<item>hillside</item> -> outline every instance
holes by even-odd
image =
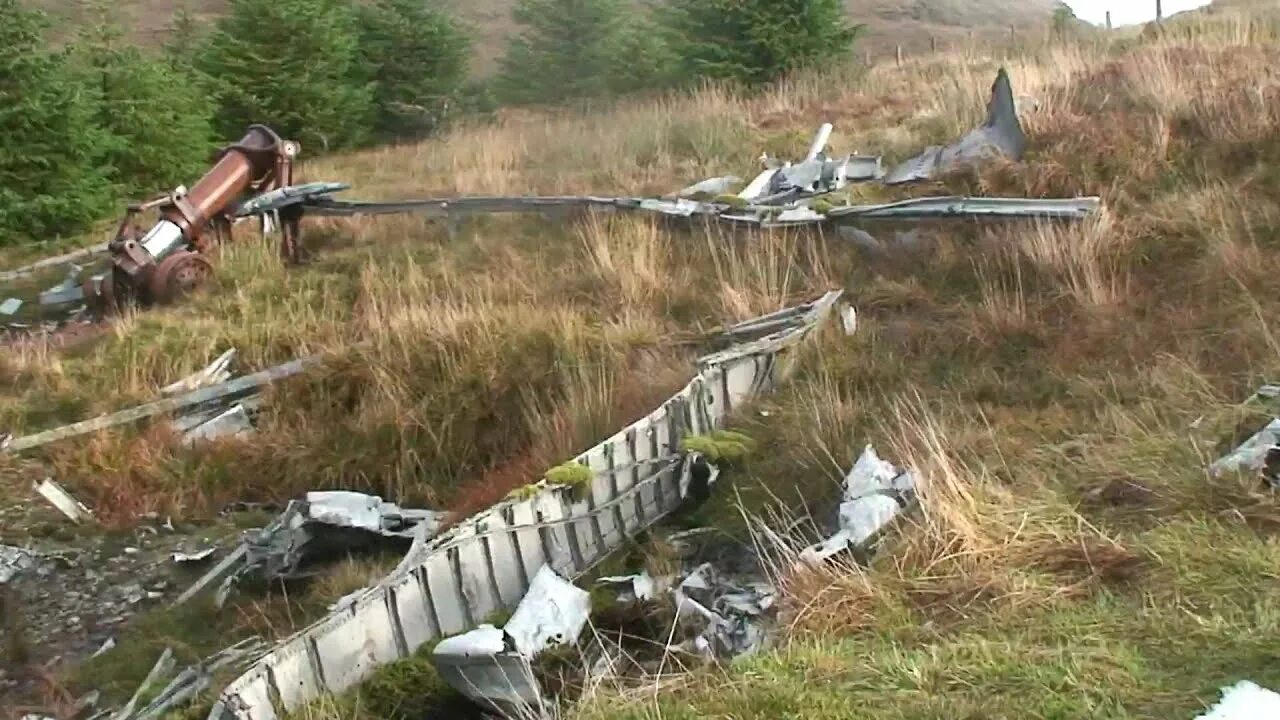
[[[869,32],[862,47],[875,55],[888,56],[899,43],[910,53],[928,49],[933,37],[944,48],[967,42],[971,29],[978,40],[1004,40],[1011,25],[1017,28],[1043,30],[1057,4],[1055,0],[906,0],[900,3],[889,0],[846,0],[851,21],[868,24]],[[225,0],[194,2],[187,0],[121,0],[113,5],[122,23],[131,28],[138,42],[145,44],[162,42],[175,8],[184,5],[200,18],[215,18],[226,5]],[[513,27],[509,14],[514,0],[477,0],[473,2],[445,1],[476,30],[476,70],[482,74],[492,71],[496,51],[511,34]],[[47,11],[62,30],[75,27],[80,18],[79,5],[73,0],[26,0],[30,5]]]
[[[329,612],[330,603],[381,578],[401,561],[396,552],[335,560],[306,584],[241,587],[221,610],[206,602],[172,609],[169,599],[205,570],[176,567],[168,552],[213,546],[225,558],[236,530],[265,525],[273,507],[313,489],[351,489],[463,517],[491,505],[651,410],[686,382],[711,330],[838,289],[857,311],[857,332],[825,332],[796,353],[790,381],[729,421],[755,444],[726,468],[706,503],[660,525],[601,572],[624,574],[671,567],[675,536],[702,529],[726,566],[749,556],[770,558],[776,613],[765,652],[717,665],[678,652],[567,692],[581,701],[559,715],[570,720],[751,720],[843,718],[1193,718],[1241,679],[1280,689],[1280,498],[1257,472],[1211,474],[1209,465],[1280,413],[1275,399],[1249,398],[1280,375],[1277,337],[1280,205],[1280,11],[1268,8],[1181,16],[1174,32],[948,52],[794,81],[752,97],[716,90],[587,110],[515,113],[417,144],[302,160],[302,180],[349,181],[351,197],[378,199],[501,194],[660,194],[726,172],[750,178],[762,151],[795,158],[823,120],[835,123],[832,152],[882,152],[889,162],[957,137],[981,118],[993,76],[1004,66],[1019,97],[1029,153],[903,190],[855,185],[834,201],[885,202],[910,194],[1046,198],[1100,195],[1102,213],[1076,223],[935,222],[912,227],[866,223],[867,239],[834,229],[756,232],[622,215],[482,218],[453,229],[421,216],[305,220],[308,264],[287,269],[252,229],[214,251],[218,282],[188,303],[122,317],[63,347],[33,338],[0,350],[0,428],[20,436],[157,399],[161,388],[236,347],[240,373],[322,353],[327,374],[294,378],[266,394],[255,434],[189,449],[165,422],[84,436],[19,457],[0,453],[0,546],[34,547],[51,559],[0,596],[0,719],[31,712],[66,719],[75,698],[95,687],[116,704],[126,701],[166,647],[185,665],[252,634],[279,641]],[[841,480],[866,445],[918,476],[919,506],[871,554],[801,572],[791,566],[797,538],[813,542],[838,513]],[[467,716],[431,667],[428,645],[344,695],[295,715],[295,720],[400,720]],[[101,525],[71,525],[30,488],[51,476],[96,513]],[[648,615],[598,618],[661,649],[676,631],[666,606]],[[206,692],[183,720],[205,720],[214,696]],[[111,636],[116,648],[87,660]]]

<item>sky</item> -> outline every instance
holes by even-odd
[[[1111,10],[1113,26],[1142,23],[1154,20],[1156,0],[1064,0],[1073,10],[1079,19],[1099,25],[1104,25],[1106,11]],[[1163,14],[1167,17],[1176,13],[1204,6],[1210,4],[1209,0],[1162,0]]]

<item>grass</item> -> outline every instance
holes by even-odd
[[[842,286],[860,314],[855,336],[828,335],[799,355],[795,380],[733,425],[753,441],[692,518],[752,543],[750,517],[828,518],[844,473],[867,443],[921,479],[921,510],[887,539],[875,563],[795,573],[788,562],[815,531],[767,547],[782,595],[778,649],[720,668],[592,685],[567,717],[1191,717],[1235,679],[1279,686],[1275,658],[1278,501],[1247,478],[1209,479],[1204,466],[1266,417],[1238,403],[1280,370],[1273,285],[1280,190],[1280,96],[1266,74],[1279,58],[1280,21],[1270,9],[1180,17],[1163,35],[954,53],[794,79],[753,98],[718,90],[588,112],[520,113],[431,142],[305,163],[307,179],[348,179],[363,197],[395,197],[481,193],[665,193],[708,175],[751,176],[759,150],[798,155],[818,122],[836,121],[835,151],[883,151],[890,161],[956,136],[979,120],[996,67],[1008,66],[1016,91],[1041,103],[1022,119],[1032,146],[1023,163],[995,163],[906,192],[1042,196],[1102,195],[1106,213],[1079,225],[950,223],[922,226],[915,250],[862,255],[834,234],[683,229],[632,217],[479,220],[454,239],[418,218],[313,222],[306,228],[317,259],[302,271],[279,268],[271,248],[246,237],[219,252],[220,286],[191,304],[121,320],[108,334],[70,350],[25,346],[0,360],[0,424],[28,431],[139,401],[233,345],[252,369],[317,351],[328,354],[327,372],[274,388],[257,438],[193,452],[176,447],[161,427],[110,434],[48,450],[55,476],[117,527],[151,510],[199,521],[230,500],[280,499],[325,486],[371,490],[400,503],[471,512],[508,495],[648,410],[687,381],[698,333]],[[435,695],[422,657],[378,674],[417,698]],[[323,720],[401,716],[367,704],[334,701],[308,712]],[[884,189],[853,188],[856,200],[887,199]],[[346,591],[317,588],[316,609]],[[24,468],[9,465],[0,482],[17,482]],[[898,227],[866,226],[884,242]]]

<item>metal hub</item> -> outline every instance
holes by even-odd
[[[176,301],[194,292],[202,286],[212,274],[212,267],[208,260],[200,254],[187,250],[180,250],[164,258],[154,269],[149,284],[152,298],[155,302],[166,304]]]

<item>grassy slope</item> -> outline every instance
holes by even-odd
[[[1026,29],[1044,29],[1055,5],[1051,0],[846,0],[850,18],[869,25],[865,47],[881,57],[892,53],[895,44],[901,44],[909,51],[919,51],[929,47],[932,36],[944,47],[967,42],[971,29],[981,38],[1003,37],[1011,24]],[[472,2],[444,1],[475,28],[477,72],[485,75],[494,70],[497,52],[516,29],[509,15],[515,0],[479,0]],[[138,41],[147,44],[162,42],[174,10],[184,5],[199,17],[214,18],[227,7],[226,0],[191,2],[187,0],[123,0],[114,4],[122,23],[131,28]],[[75,27],[83,13],[73,0],[26,0],[30,5],[48,11],[63,28]]]
[[[1019,86],[1045,103],[1026,123],[1034,145],[1027,162],[948,180],[953,191],[1045,195],[1102,194],[1110,210],[1101,221],[1071,228],[943,228],[925,257],[854,261],[828,245],[824,275],[841,278],[863,313],[859,337],[831,340],[803,360],[798,381],[769,403],[769,416],[739,423],[766,444],[702,518],[743,534],[738,502],[759,511],[777,497],[790,507],[828,508],[838,478],[866,441],[919,471],[924,483],[924,513],[895,537],[874,567],[782,575],[784,629],[776,651],[692,675],[601,683],[569,718],[943,718],[1192,717],[1239,678],[1280,686],[1272,641],[1277,630],[1280,504],[1245,478],[1208,479],[1203,466],[1262,420],[1262,410],[1238,405],[1257,383],[1280,370],[1266,279],[1276,269],[1265,253],[1276,232],[1280,102],[1275,85],[1251,91],[1275,59],[1280,16],[1257,23],[1191,19],[1166,41],[1110,48],[1053,48],[1008,63]],[[972,56],[874,72],[861,86],[838,95],[798,86],[740,107],[752,126],[798,128],[821,107],[870,130],[839,138],[842,147],[892,147],[900,132],[919,140],[940,140],[979,113],[978,88],[996,65]],[[406,711],[373,710],[355,703],[303,715],[324,718],[407,717]],[[364,697],[383,697],[395,673],[385,673]],[[424,685],[404,680],[394,687],[410,694]]]
[[[732,482],[750,508],[762,508],[767,493],[823,511],[840,472],[866,441],[922,472],[927,513],[871,571],[784,577],[784,648],[734,668],[672,680],[655,701],[651,685],[599,689],[577,714],[594,717],[1191,717],[1221,684],[1243,677],[1280,686],[1275,655],[1277,502],[1236,480],[1209,481],[1202,465],[1226,445],[1247,413],[1233,405],[1280,368],[1269,321],[1280,308],[1269,293],[1280,186],[1280,97],[1261,79],[1276,60],[1277,20],[1247,22],[1222,16],[1157,42],[1108,47],[1049,47],[1007,60],[1018,92],[1037,96],[1043,108],[1024,120],[1033,145],[1026,162],[948,179],[946,191],[1047,196],[1099,193],[1110,208],[1102,220],[1068,228],[940,226],[920,257],[859,257],[837,239],[809,235],[731,236],[664,230],[628,217],[569,226],[517,220],[482,221],[452,242],[438,228],[407,218],[314,224],[308,236],[321,254],[307,270],[286,273],[250,238],[222,252],[222,287],[193,305],[129,319],[93,343],[66,354],[28,347],[0,357],[0,426],[41,427],[59,415],[104,410],[154,395],[155,389],[234,343],[254,368],[309,351],[333,351],[336,380],[307,380],[281,388],[258,441],[191,454],[164,444],[162,433],[112,435],[52,450],[55,474],[107,518],[123,525],[146,510],[198,518],[231,499],[284,498],[310,487],[345,485],[464,511],[490,501],[645,410],[681,380],[685,351],[664,349],[696,328],[765,311],[835,285],[846,287],[863,315],[859,336],[829,343],[804,360],[798,381],[775,399],[770,419],[743,422],[765,448]],[[868,75],[803,80],[753,99],[708,92],[694,98],[624,106],[601,115],[515,116],[432,143],[307,163],[309,179],[349,179],[365,197],[497,192],[661,192],[710,173],[749,174],[759,150],[795,154],[821,118],[837,122],[836,150],[879,149],[892,156],[954,136],[977,120],[998,59],[971,53],[873,69]],[[727,492],[704,516],[733,529],[737,515]],[[0,483],[17,483],[34,469],[6,462]]]
[[[770,420],[745,424],[767,443],[753,469],[735,482],[749,507],[759,507],[768,492],[811,507],[866,441],[919,470],[925,482],[924,515],[900,534],[873,568],[785,576],[784,647],[731,668],[669,681],[655,696],[653,681],[598,692],[575,718],[943,718],[1192,717],[1226,685],[1247,678],[1273,687],[1280,684],[1272,638],[1277,630],[1280,505],[1244,479],[1210,480],[1202,467],[1259,417],[1236,404],[1280,368],[1266,283],[1277,220],[1280,97],[1274,84],[1255,90],[1275,58],[1275,14],[1259,35],[1226,20],[1183,26],[1173,40],[1107,55],[1060,49],[1011,69],[1016,82],[1046,103],[1027,123],[1034,150],[1025,166],[987,170],[959,186],[991,193],[1102,193],[1111,210],[1104,221],[1072,230],[947,233],[923,264],[858,268],[846,277],[865,319],[861,337],[831,344],[802,367],[802,378],[778,399]],[[904,87],[928,87],[928,67],[893,74]],[[945,93],[937,109],[974,111],[972,101]],[[971,72],[969,62],[937,75]]]

